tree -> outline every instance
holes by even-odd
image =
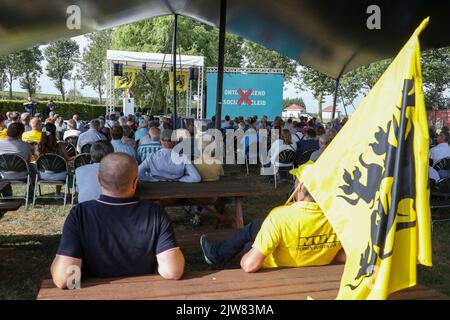
[[[81,98],[82,96],[81,92],[75,89],[76,88],[72,88],[68,90],[67,96],[67,100],[70,101],[76,101],[77,98]]]
[[[301,69],[299,77],[301,82],[297,84],[297,87],[301,88],[302,85],[311,90],[314,96],[318,102],[318,115],[319,121],[322,121],[322,105],[324,96],[328,95],[333,93],[335,89],[335,82],[333,79],[318,71],[309,67],[303,67]]]
[[[124,50],[144,52],[154,52],[167,53],[165,61],[172,62],[171,47],[173,19],[171,15],[138,22],[120,27],[113,31],[111,47],[118,50]],[[218,29],[203,24],[192,19],[180,16],[178,20],[177,53],[188,55],[197,55],[205,57],[205,67],[217,66]],[[155,113],[160,112],[167,113],[168,109],[167,102],[169,101],[167,87],[169,80],[168,73],[148,70],[144,72],[140,70],[137,74],[137,79],[132,89],[136,102],[140,105],[152,108]],[[225,59],[225,65],[231,67],[239,67],[243,58],[243,38],[230,34],[226,34]],[[177,64],[178,69],[188,70]],[[197,87],[194,83],[193,88]]]
[[[293,104],[295,104],[306,107],[304,102],[302,98],[300,97],[296,98],[287,98],[283,99],[283,110],[287,108]]]
[[[349,72],[342,76],[339,82],[338,101],[341,99],[343,105],[347,115],[346,105],[351,105],[355,108],[353,104],[354,101],[358,96],[361,92],[363,88],[363,80],[358,74],[358,69]]]
[[[246,67],[253,68],[272,68],[274,69],[278,68],[284,70],[284,75],[285,81],[289,81],[297,76],[297,67],[300,65],[295,61],[274,51],[272,51],[260,45],[245,39],[244,46],[245,58],[247,62]]]
[[[370,91],[382,75],[391,63],[393,59],[388,59],[379,61],[357,68],[353,73],[353,81],[357,81],[358,85],[361,86],[362,92],[367,93]]]
[[[5,62],[3,58],[4,57],[0,57],[0,91],[3,91],[7,82],[7,78],[5,72]]]
[[[20,84],[21,88],[27,90],[29,96],[33,96],[36,92],[38,87],[38,79],[42,73],[42,67],[40,63],[43,59],[41,50],[37,46],[32,48],[23,50],[19,52],[19,63],[18,67],[20,75]]]
[[[8,83],[9,93],[9,99],[13,98],[12,88],[12,84],[15,79],[20,75],[20,56],[18,52],[14,52],[14,53],[9,54],[1,58],[5,76],[6,76],[6,82]]]
[[[55,42],[51,44],[45,48],[44,53],[46,59],[48,63],[46,68],[48,76],[53,79],[56,87],[61,93],[63,101],[65,100],[64,80],[71,80],[71,72],[74,67],[75,61],[78,57],[79,53],[79,47],[77,43],[73,40],[68,39]]]
[[[439,50],[430,50],[422,53],[421,56],[422,72],[424,91],[425,99],[425,103],[428,108],[437,109],[444,109],[449,107],[448,97],[447,99],[444,94],[446,90],[450,89],[450,48],[444,48]]]
[[[102,103],[102,98],[106,81],[106,51],[111,45],[111,35],[112,31],[109,30],[92,33],[87,36],[89,42],[87,47],[84,51],[82,63],[83,64],[82,73],[82,82],[83,86],[89,85],[96,90],[99,96],[100,104]]]

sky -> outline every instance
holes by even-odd
[[[295,84],[291,82],[292,83],[285,83],[285,87],[283,93],[283,98],[293,98],[302,97],[307,107],[307,112],[317,113],[317,100],[315,99],[310,91],[296,89]],[[39,80],[40,89],[39,93],[56,94],[60,94],[54,85],[51,79],[47,77],[45,69],[46,65],[46,61],[42,61],[43,73]],[[76,90],[80,92],[83,97],[98,97],[98,94],[90,87],[81,88],[81,84],[78,80],[75,84]],[[87,45],[87,37],[82,36],[72,38],[80,45],[80,55],[83,53],[84,49]],[[333,96],[326,96],[324,102],[323,107],[325,107],[333,104]],[[21,89],[18,80],[13,81],[13,91],[17,91],[24,92],[25,90]],[[74,87],[74,82],[65,80],[65,84],[66,92]],[[347,112],[350,114],[355,110],[351,107],[347,107]],[[356,99],[354,103],[356,107],[359,103],[362,97]],[[338,103],[338,109],[344,111],[340,103]],[[46,47],[41,45],[40,49],[42,50]]]

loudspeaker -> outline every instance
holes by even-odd
[[[198,80],[199,74],[199,69],[197,68],[190,68],[189,71],[189,80]]]
[[[123,74],[123,65],[121,64],[114,64],[114,76],[122,76]]]

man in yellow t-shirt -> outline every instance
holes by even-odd
[[[5,119],[4,117],[1,113],[0,115],[0,139],[6,139],[7,135],[7,129],[5,123],[4,125]]]
[[[245,272],[254,272],[262,268],[312,266],[325,265],[329,264],[335,260],[341,262],[345,262],[345,254],[342,249],[342,245],[325,216],[304,185],[301,184],[301,176],[311,168],[311,164],[304,164],[293,173],[297,176],[297,201],[292,204],[274,208],[264,221],[260,219],[256,219],[225,241],[214,243],[209,242],[206,236],[202,235],[200,242],[207,264],[225,264],[229,262],[238,254],[244,254],[240,264]]]
[[[42,128],[40,119],[36,117],[35,117],[31,119],[30,124],[32,130],[30,131],[24,132],[22,136],[22,141],[31,143],[36,142],[34,143],[38,143],[41,141],[42,131],[41,133]]]

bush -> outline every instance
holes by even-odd
[[[72,118],[73,114],[78,113],[82,120],[90,120],[98,117],[105,114],[106,110],[105,105],[99,105],[83,103],[73,102],[66,102],[56,101],[55,104],[56,105],[55,112],[61,116],[66,120]],[[0,100],[0,113],[4,115],[9,111],[13,111],[24,112],[24,100]],[[43,102],[37,102],[37,112],[42,113],[44,112],[47,101]]]

